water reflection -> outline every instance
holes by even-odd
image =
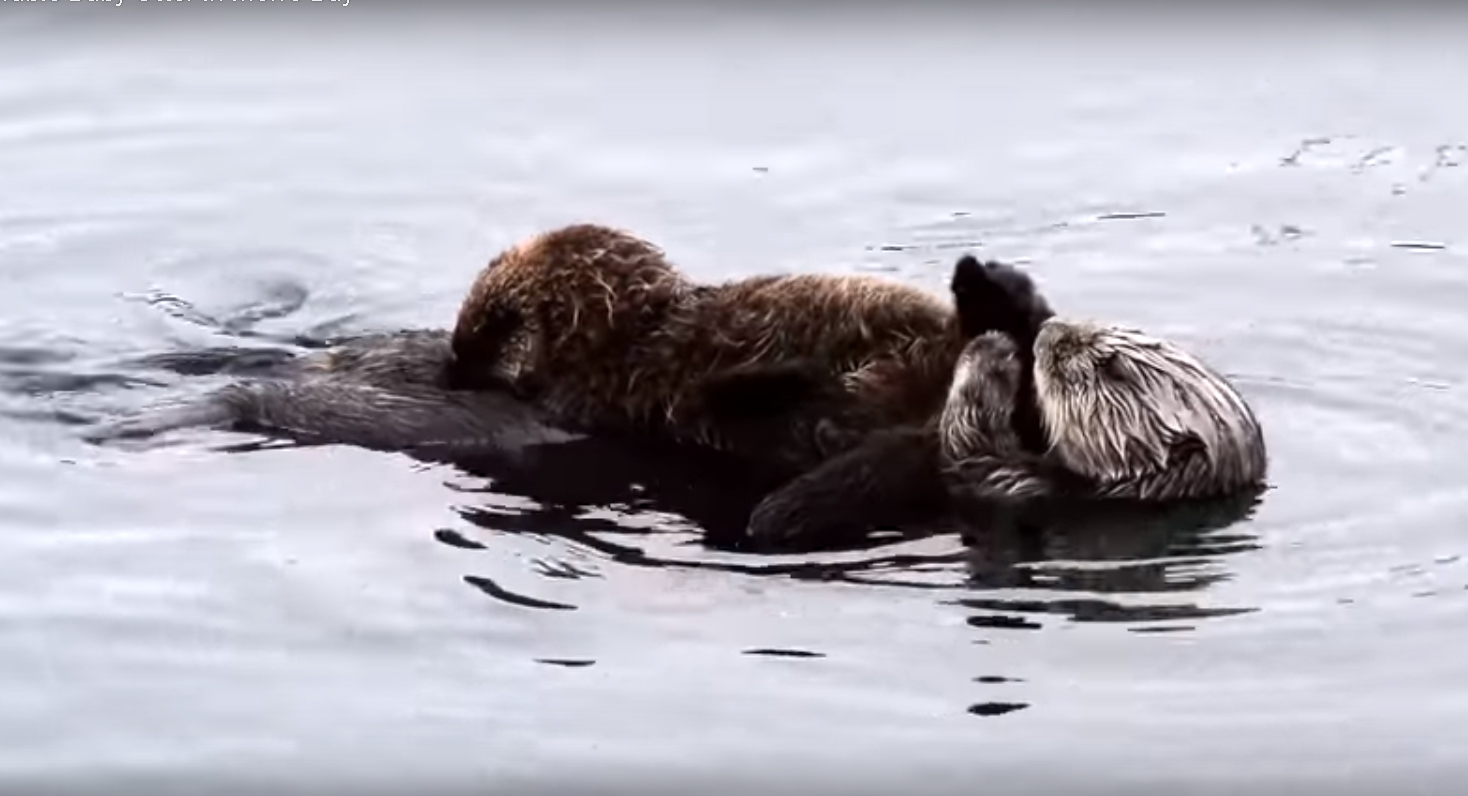
[[[1220,557],[1259,548],[1254,534],[1228,529],[1251,516],[1262,498],[1258,493],[1216,499],[1188,501],[1159,505],[1125,502],[1054,504],[1022,517],[986,516],[983,523],[966,526],[968,586],[975,591],[1024,590],[1087,595],[1045,599],[1034,597],[964,597],[952,603],[985,611],[1061,615],[1072,621],[1103,622],[1150,622],[1234,615],[1255,610],[1251,608],[1204,608],[1197,605],[1104,599],[1096,595],[1170,594],[1201,591],[1228,577]],[[970,620],[976,626],[998,626],[999,618],[986,613]],[[1012,620],[1008,626],[1039,627],[1033,620]]]
[[[816,553],[796,561],[752,556],[722,557],[714,554],[738,548],[731,542],[766,483],[714,459],[685,459],[679,451],[626,450],[604,441],[593,446],[593,456],[582,457],[578,443],[545,448],[541,459],[513,464],[480,460],[464,469],[488,480],[481,493],[528,498],[531,506],[511,509],[496,505],[461,507],[461,517],[493,534],[517,534],[556,539],[620,565],[717,570],[745,575],[854,583],[873,586],[982,593],[945,602],[983,611],[969,621],[974,627],[1039,628],[1035,615],[1056,614],[1073,621],[1141,623],[1201,619],[1253,611],[1247,607],[1224,608],[1141,600],[1138,596],[1199,592],[1229,576],[1220,558],[1259,547],[1255,535],[1229,528],[1252,515],[1261,498],[1258,494],[1158,506],[1123,502],[1059,504],[1021,516],[971,514],[948,516],[902,529],[900,540],[948,532],[964,542],[957,551],[941,553],[893,553],[880,550],[893,536],[873,534],[841,551],[866,553],[834,560]],[[652,515],[682,517],[690,524],[680,528],[664,521],[642,526],[588,513],[609,508],[625,516]],[[441,530],[439,541],[461,547],[486,547]],[[1012,590],[1023,590],[1024,596],[998,596]],[[1035,592],[1065,596],[1038,598]]]

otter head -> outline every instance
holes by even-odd
[[[1024,366],[1017,343],[1001,332],[987,332],[968,342],[957,361],[947,400],[942,411],[939,426],[943,455],[950,461],[960,460],[976,452],[1003,453],[1012,451],[1019,443],[1010,430],[1011,415],[1022,381]]]
[[[627,335],[634,335],[683,297],[687,284],[668,262],[660,248],[629,233],[597,224],[574,224],[532,236],[501,251],[480,271],[461,306],[451,340],[456,361],[450,369],[454,381],[469,387],[511,383],[519,390],[535,392],[552,382],[565,385],[568,372],[594,369],[607,362],[606,351],[620,351]]]
[[[1158,475],[1142,498],[1229,491],[1263,482],[1265,467],[1264,443],[1257,420],[1244,400],[1220,374],[1174,344],[1132,329],[1051,318],[1042,325],[1035,346],[1034,378],[1040,413],[1054,453],[1067,468],[1103,483],[1123,483]]]
[[[533,349],[534,329],[522,320],[519,313],[504,307],[486,308],[467,323],[463,314],[451,337],[452,358],[445,368],[445,385],[452,390],[514,389],[518,392],[528,386],[520,383],[522,374]]]
[[[962,335],[968,340],[990,331],[1001,331],[1013,338],[1021,351],[1026,352],[1031,348],[1042,322],[1055,315],[1029,276],[1012,266],[995,261],[981,262],[971,255],[964,255],[955,264],[950,284]]]
[[[515,384],[533,351],[536,333],[534,312],[527,316],[521,310],[514,294],[507,295],[502,283],[514,279],[512,272],[525,260],[521,246],[508,249],[492,259],[476,278],[460,307],[451,338],[452,359],[445,368],[446,386],[452,389],[478,389],[507,388]]]

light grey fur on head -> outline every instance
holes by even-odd
[[[1052,317],[1043,324],[1035,344],[1035,387],[1041,416],[1055,456],[1069,469],[1099,482],[1108,495],[1146,499],[1162,499],[1214,495],[1263,484],[1268,462],[1262,432],[1253,411],[1226,379],[1200,360],[1174,344],[1133,329]]]

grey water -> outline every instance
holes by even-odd
[[[0,15],[0,697],[0,788],[7,792],[387,791],[722,792],[1022,793],[1451,792],[1467,773],[1468,659],[1468,409],[1464,380],[1468,295],[1468,52],[1462,13],[1421,9],[1112,6],[1105,11],[831,7],[562,6],[523,10],[380,3],[144,3],[4,3]],[[348,447],[262,447],[240,433],[192,431],[143,447],[85,443],[85,424],[205,390],[230,377],[161,367],[167,356],[237,345],[268,356],[292,336],[449,325],[472,275],[496,250],[537,231],[582,219],[620,225],[660,243],[685,270],[707,280],[789,271],[876,272],[938,292],[962,251],[1022,264],[1061,312],[1126,323],[1179,340],[1232,377],[1260,414],[1272,451],[1272,488],[1252,512],[1220,523],[1083,523],[1026,539],[935,536],[853,551],[764,556],[703,546],[697,522],[634,499],[554,507],[474,470]]]

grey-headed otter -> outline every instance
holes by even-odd
[[[1040,455],[1024,449],[1012,432],[1003,397],[1013,392],[1022,367],[1014,344],[995,332],[978,338],[964,349],[940,426],[942,454],[952,488],[974,496],[1010,500],[1056,496],[1162,501],[1220,497],[1262,488],[1267,475],[1267,452],[1260,424],[1244,398],[1216,371],[1174,343],[1125,327],[1053,318],[1043,324],[1035,345],[1035,393],[1050,446]]]
[[[1268,462],[1262,431],[1249,405],[1220,374],[1175,344],[1138,331],[1051,316],[1040,323],[1030,351],[1012,335],[984,332],[966,344],[955,368],[946,403],[934,423],[873,434],[872,443],[835,458],[766,497],[751,515],[748,532],[759,540],[791,542],[803,536],[826,534],[915,502],[926,509],[940,501],[931,483],[941,484],[947,500],[973,499],[1012,506],[1046,498],[1117,499],[1160,501],[1220,497],[1259,490],[1264,485]],[[1027,444],[1017,415],[1029,403],[1040,420],[1043,445]],[[985,278],[981,272],[959,269],[954,282]]]
[[[462,305],[453,334],[452,384],[469,388],[504,386],[547,410],[558,420],[586,430],[634,429],[773,463],[797,473],[857,444],[872,430],[926,422],[941,409],[956,360],[970,332],[949,303],[917,288],[875,277],[815,275],[760,276],[713,284],[697,283],[680,273],[658,247],[622,230],[582,223],[538,235],[503,251],[483,269]],[[983,326],[981,313],[975,310],[968,326]]]
[[[1053,318],[1043,324],[1035,346],[1035,386],[1042,419],[1051,442],[1050,457],[1096,483],[1097,492],[1106,496],[1156,500],[1217,496],[1262,486],[1266,480],[1268,459],[1262,428],[1249,404],[1227,379],[1195,355],[1172,342],[1129,328]]]

